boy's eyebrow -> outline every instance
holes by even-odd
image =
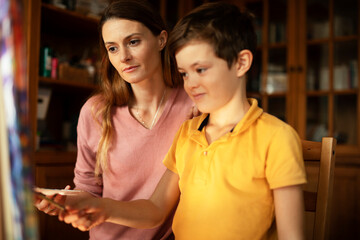
[[[193,63],[190,65],[190,68],[193,68],[197,66],[198,65],[202,64],[201,61],[197,61]],[[178,70],[183,70],[183,68],[178,66]]]
[[[200,64],[198,61],[190,65],[190,67],[193,67]]]
[[[198,65],[200,64],[197,62],[196,62],[192,64],[191,63],[190,68],[196,67],[194,66]],[[178,70],[183,70],[183,68],[178,66]]]
[[[200,59],[199,61],[197,61],[191,64],[190,67],[193,67],[191,68],[198,66],[196,65],[206,64],[210,64],[210,62],[208,62],[205,60],[201,61]]]
[[[197,61],[193,63],[189,66],[192,68],[198,65],[200,65],[200,63],[201,62]]]
[[[124,40],[126,40],[136,35],[142,35],[142,33],[136,33],[138,32],[134,33],[133,33],[125,37]],[[106,44],[113,44],[116,42],[109,41],[107,42],[104,43]]]

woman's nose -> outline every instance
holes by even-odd
[[[126,62],[130,60],[131,59],[131,55],[129,49],[126,48],[126,47],[122,47],[124,48],[121,48],[120,53],[120,61],[122,62]]]

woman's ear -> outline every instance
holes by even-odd
[[[244,76],[250,68],[252,64],[253,56],[253,55],[250,50],[244,49],[238,53],[237,64],[236,62],[237,72],[237,76],[240,77]]]
[[[158,37],[159,43],[159,51],[160,51],[166,46],[168,35],[167,31],[163,30],[162,30]]]

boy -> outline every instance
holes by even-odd
[[[169,51],[176,56],[179,71],[183,77],[185,90],[196,104],[202,115],[184,123],[178,132],[164,162],[168,169],[163,176],[150,199],[127,202],[118,202],[108,199],[91,199],[73,206],[93,215],[90,220],[83,217],[79,219],[71,215],[65,216],[65,221],[82,230],[104,221],[140,228],[151,228],[159,225],[176,208],[173,224],[175,239],[273,239],[278,235],[279,239],[303,239],[303,200],[301,184],[305,183],[306,179],[302,156],[300,139],[290,126],[278,119],[264,112],[258,107],[256,99],[246,99],[245,73],[250,69],[255,48],[256,38],[249,14],[240,12],[237,7],[222,3],[212,3],[201,6],[182,19],[175,27],[169,40]]]

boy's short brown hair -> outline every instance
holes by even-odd
[[[207,3],[202,5],[195,9],[177,23],[169,37],[168,49],[171,55],[175,55],[177,51],[191,41],[194,40],[206,41],[213,46],[216,56],[225,60],[230,68],[237,58],[238,54],[241,50],[248,49],[254,54],[256,47],[256,36],[253,24],[253,17],[248,11],[241,11],[237,6],[225,3],[217,2],[213,3]]]

